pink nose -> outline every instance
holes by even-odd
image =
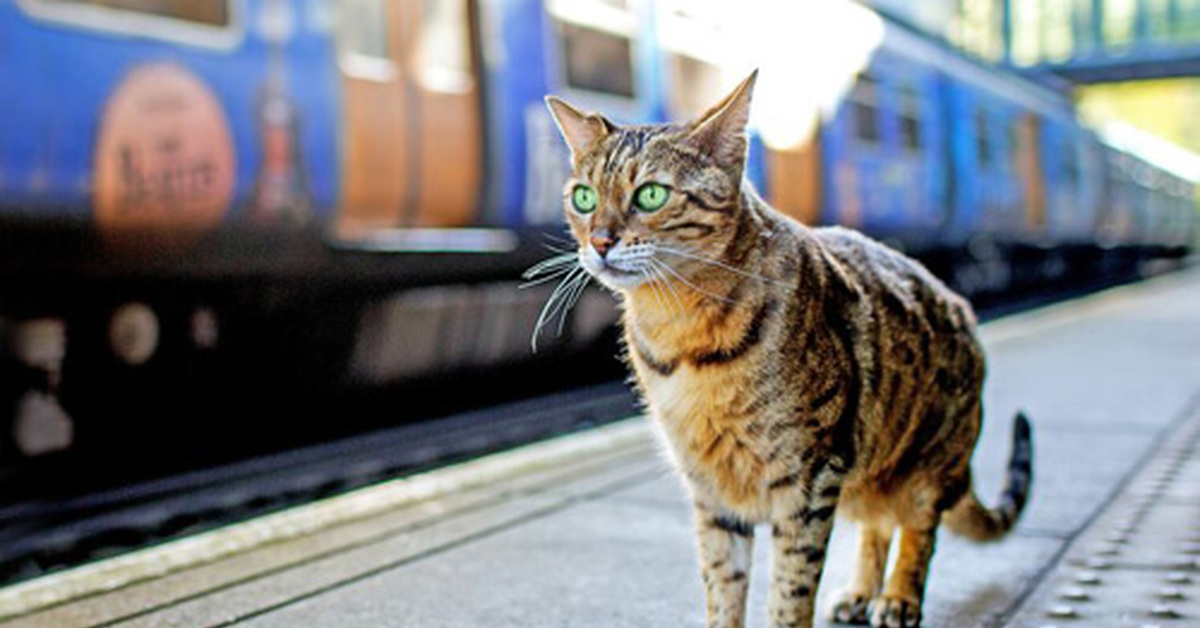
[[[607,253],[615,243],[614,237],[604,232],[596,232],[590,238],[590,242],[593,247],[602,258],[606,257]]]

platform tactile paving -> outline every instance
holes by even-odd
[[[1200,628],[1200,407],[1193,405],[1190,419],[1173,433],[1105,511],[1075,539],[1058,565],[1051,571],[1025,603],[1011,626],[1026,628],[1063,628],[1074,626],[1093,628]]]

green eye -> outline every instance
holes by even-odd
[[[575,187],[572,193],[572,203],[576,211],[585,214],[590,213],[596,209],[598,197],[596,191],[588,186],[580,184]]]
[[[670,192],[666,186],[656,183],[647,183],[638,188],[635,194],[635,204],[640,211],[647,212],[651,212],[656,211],[664,206],[669,198]]]

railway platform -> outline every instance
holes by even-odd
[[[658,454],[651,426],[637,417],[616,424],[394,481],[183,540],[102,561],[0,590],[0,628],[197,628],[575,627],[586,628],[702,626],[704,609],[688,507],[676,480]],[[1200,626],[1200,271],[1194,268],[984,325],[983,333],[990,359],[985,430],[973,462],[979,494],[986,500],[999,495],[1010,434],[1008,417],[1021,408],[1032,417],[1035,431],[1035,478],[1031,503],[1014,533],[1001,542],[980,546],[943,532],[929,582],[924,625],[939,628]],[[822,588],[826,595],[847,580],[852,549],[848,523],[838,523]],[[769,556],[760,537],[752,575],[749,626],[763,626]]]

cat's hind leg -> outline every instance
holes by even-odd
[[[852,577],[848,585],[833,599],[828,611],[829,618],[837,623],[864,625],[868,624],[870,603],[879,593],[883,582],[893,530],[890,525],[872,521],[861,521],[858,525],[858,548]]]
[[[900,531],[896,562],[882,593],[872,601],[870,623],[875,628],[916,628],[921,622],[921,608],[929,566],[936,544],[936,525],[927,527],[901,526]]]

